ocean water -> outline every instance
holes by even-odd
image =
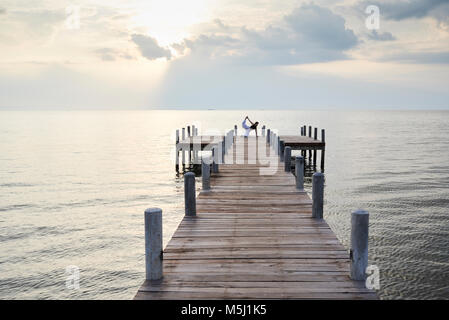
[[[299,134],[300,126],[306,124],[326,129],[326,153],[325,218],[345,246],[349,246],[350,212],[361,207],[370,212],[369,261],[380,269],[380,288],[378,292],[382,299],[449,299],[449,111],[205,111],[0,111],[0,299],[132,299],[144,277],[144,243],[143,212],[148,207],[159,207],[163,209],[164,242],[167,243],[183,216],[183,179],[175,173],[172,154],[175,129],[194,124],[204,130],[223,132],[240,123],[246,115],[284,134]],[[79,289],[67,287],[67,266],[79,267]],[[306,189],[311,191],[310,171],[306,180]]]

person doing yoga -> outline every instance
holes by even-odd
[[[259,123],[259,122],[255,121],[257,122],[254,123],[246,116],[242,123],[242,126],[245,130],[244,137],[248,137],[251,131],[251,130],[255,130],[256,134],[256,138],[258,135],[257,131],[257,127]],[[246,122],[247,119],[251,124],[249,127],[247,123]]]

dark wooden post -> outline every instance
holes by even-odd
[[[188,216],[196,216],[196,199],[195,178],[195,174],[192,172],[187,172],[184,176],[184,181],[185,203],[185,215]]]
[[[321,156],[321,170],[324,170],[325,158],[325,146],[322,147]],[[324,144],[325,142],[325,129],[322,129],[321,132],[321,140]]]
[[[185,151],[183,146],[182,148],[182,163],[184,169],[185,166]],[[185,128],[182,128],[182,141],[184,144],[185,140]]]
[[[295,160],[295,164],[296,184],[296,188],[300,190],[303,190],[304,188],[304,160],[302,156],[297,156]]]
[[[179,146],[180,133],[178,128],[176,131],[176,155],[175,164],[176,172],[179,172]]]
[[[312,179],[312,217],[318,219],[323,219],[323,211],[324,189],[324,174],[320,172],[317,172],[313,174]]]
[[[284,166],[285,172],[291,172],[291,148],[290,146],[286,146],[284,150],[284,162],[285,168]]]
[[[313,152],[313,167],[316,167],[317,157],[317,151],[316,146]],[[315,126],[314,131],[314,140],[317,140],[318,136],[318,130]]]
[[[309,126],[309,130],[308,137],[311,138],[312,136],[312,126]],[[307,150],[309,151],[309,164],[310,164],[312,156],[312,151],[311,149]]]
[[[285,144],[284,140],[280,140],[279,153],[280,157],[280,161],[283,162],[284,162],[284,158]]]
[[[202,189],[205,190],[210,190],[210,166],[209,159],[203,158],[202,161]]]

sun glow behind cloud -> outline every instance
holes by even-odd
[[[158,0],[140,2],[135,9],[135,15],[131,20],[133,25],[140,29],[144,29],[146,33],[157,39],[160,45],[167,46],[174,42],[178,42],[192,35],[188,31],[191,26],[212,19],[211,10],[216,2],[211,0],[166,0],[162,1]]]

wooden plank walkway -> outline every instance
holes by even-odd
[[[259,175],[260,164],[220,164],[218,173],[211,174],[211,191],[201,191],[197,198],[197,217],[184,217],[165,249],[163,259],[164,279],[157,281],[144,281],[134,299],[377,299],[376,293],[365,288],[363,281],[352,281],[349,277],[349,253],[340,243],[326,222],[311,218],[311,200],[306,193],[295,188],[295,176],[284,171],[284,165],[272,151],[263,160],[271,159],[277,163],[278,169],[275,175]],[[235,148],[236,152],[242,152],[246,147],[245,159],[257,150],[256,138],[236,138],[235,146],[243,143],[245,148]],[[257,144],[265,144],[265,137],[259,137]],[[232,162],[228,153],[226,162]]]

